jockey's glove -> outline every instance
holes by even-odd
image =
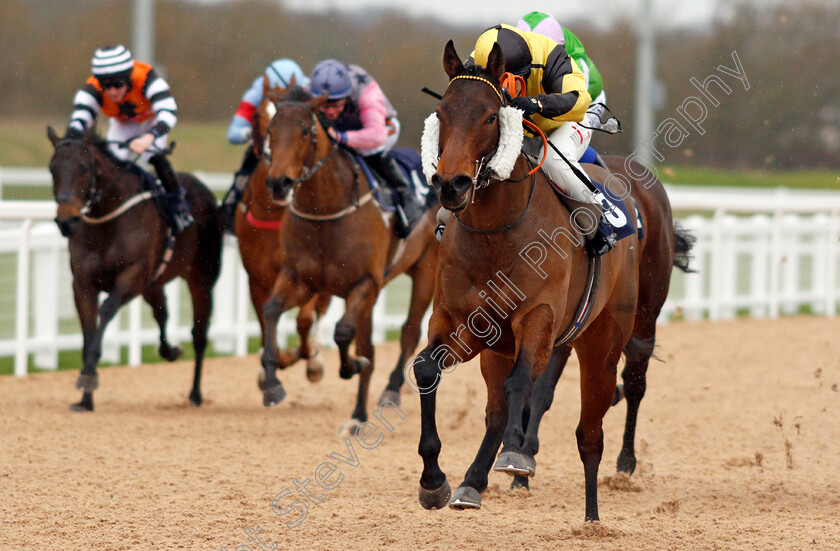
[[[515,98],[510,102],[510,106],[523,111],[525,116],[529,116],[534,114],[538,114],[542,109],[542,103],[535,97],[525,97],[524,96]]]

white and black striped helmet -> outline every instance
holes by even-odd
[[[134,65],[134,60],[130,51],[122,45],[108,46],[96,50],[91,62],[93,75],[98,78],[103,77],[127,77],[130,75]]]

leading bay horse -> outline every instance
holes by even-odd
[[[107,149],[107,143],[90,130],[78,138],[61,138],[48,126],[47,134],[55,149],[49,167],[52,175],[54,197],[58,204],[56,221],[62,234],[68,238],[74,297],[83,333],[83,367],[75,386],[83,392],[81,401],[71,406],[73,411],[93,411],[93,390],[98,387],[97,363],[101,355],[102,338],[106,327],[121,306],[140,295],[149,303],[160,330],[160,356],[169,361],[176,361],[182,350],[169,344],[166,337],[167,307],[163,288],[166,283],[179,276],[187,281],[193,304],[193,341],[195,352],[195,370],[189,401],[198,407],[202,401],[200,382],[209,322],[212,312],[212,290],[220,272],[222,225],[214,195],[193,175],[178,173],[178,182],[186,189],[195,224],[176,237],[171,249],[167,246],[171,233],[151,200],[152,194],[146,191],[140,175],[115,158]],[[97,302],[100,291],[109,294],[103,303]]]
[[[336,325],[334,337],[340,353],[339,375],[346,379],[359,374],[357,401],[350,421],[346,422],[342,430],[353,430],[368,419],[366,402],[374,361],[374,347],[371,339],[373,306],[384,283],[386,266],[399,247],[393,228],[393,219],[386,219],[376,202],[371,184],[351,155],[330,140],[317,115],[319,107],[327,101],[326,96],[314,98],[296,87],[275,104],[277,111],[269,126],[271,161],[267,183],[275,199],[285,199],[294,191],[286,214],[281,240],[283,258],[279,276],[264,309],[268,331],[262,359],[266,374],[264,386],[264,404],[270,406],[282,400],[285,394],[275,371],[284,366],[275,354],[276,322],[285,310],[304,304],[317,294],[327,294],[346,298],[346,312]],[[417,345],[422,317],[431,300],[437,249],[430,246],[407,271],[413,281],[410,311],[402,333],[400,362],[404,362]],[[398,403],[399,395],[395,394],[385,401]],[[348,347],[355,338],[355,357]]]
[[[511,174],[493,181],[481,176],[485,162],[502,149],[500,125],[505,105],[499,83],[504,70],[503,54],[497,44],[491,51],[486,68],[465,68],[450,41],[444,49],[443,66],[451,82],[436,110],[439,126],[438,157],[432,183],[444,207],[457,214],[442,236],[428,346],[413,361],[416,388],[421,394],[421,435],[419,449],[424,465],[420,481],[419,501],[424,508],[478,508],[490,468],[514,474],[532,473],[533,454],[525,430],[536,432],[539,417],[549,404],[531,404],[533,383],[552,365],[548,383],[538,383],[552,390],[572,347],[580,360],[581,413],[576,435],[585,479],[585,520],[598,521],[597,475],[603,449],[602,419],[615,397],[617,364],[624,350],[628,357],[650,355],[643,343],[633,338],[639,292],[641,246],[637,233],[619,241],[615,249],[599,259],[589,258],[577,223],[540,172],[531,173],[531,165],[523,155],[516,156]],[[487,388],[486,433],[475,459],[454,495],[438,462],[441,445],[435,423],[436,388],[447,371],[478,355]],[[674,261],[674,236],[667,200],[660,183],[636,187],[632,189],[645,225],[645,235],[661,253],[649,257],[669,273]],[[598,166],[585,167],[591,178],[605,183],[610,174]],[[636,221],[631,198],[625,198],[633,225]],[[494,459],[501,444],[502,450],[494,467]],[[529,407],[535,412],[528,420]]]
[[[265,346],[266,325],[263,308],[279,273],[282,260],[282,251],[280,247],[280,238],[287,201],[274,201],[266,185],[269,165],[263,154],[267,130],[275,111],[273,100],[286,91],[281,88],[269,89],[267,77],[264,81],[263,99],[254,115],[252,133],[254,153],[262,158],[251,175],[236,213],[234,226],[243,265],[248,275],[251,299],[261,327],[262,345]],[[316,316],[323,316],[330,302],[330,295],[318,295],[300,309],[297,319],[297,329],[301,344],[295,352],[277,350],[275,354],[284,356],[280,363],[286,367],[291,366],[299,357],[307,361],[306,377],[313,382],[320,380],[323,374],[323,364],[318,347],[320,333],[316,323]],[[309,339],[312,326],[316,325],[312,344]]]

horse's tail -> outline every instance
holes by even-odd
[[[697,272],[689,267],[692,257],[690,253],[696,241],[696,236],[689,231],[682,227],[679,223],[674,223],[674,266],[686,273],[693,273]]]

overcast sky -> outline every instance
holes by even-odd
[[[414,16],[429,16],[452,23],[479,24],[514,23],[525,13],[536,10],[551,14],[561,22],[586,20],[594,24],[608,25],[618,18],[635,19],[640,12],[643,0],[601,0],[596,2],[580,0],[535,0],[524,2],[505,0],[423,0],[412,2],[401,0],[285,0],[284,4],[296,10],[313,11],[339,10],[350,12],[370,7],[389,8],[405,12]],[[652,0],[656,20],[669,25],[699,27],[707,26],[716,15],[726,17],[726,10],[719,6],[729,4],[724,0]]]

